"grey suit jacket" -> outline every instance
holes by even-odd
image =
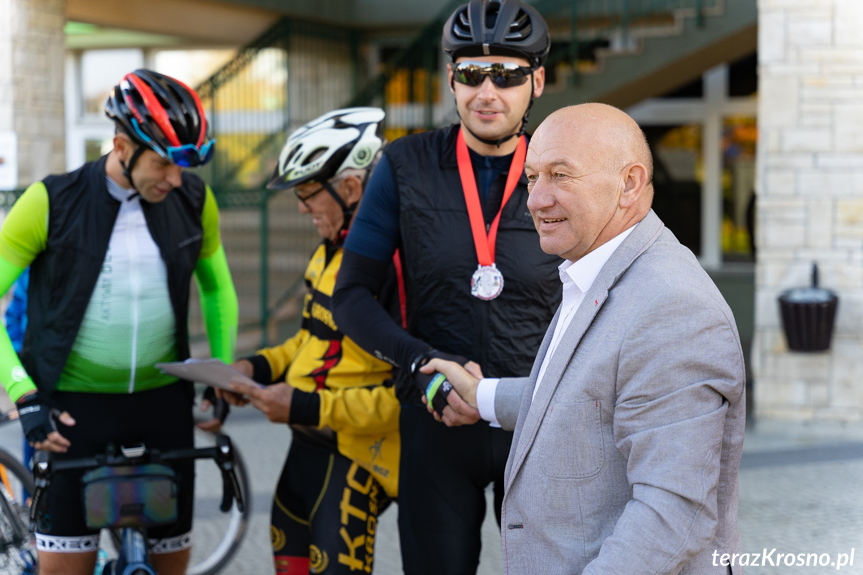
[[[681,245],[652,210],[623,242],[601,270],[558,345],[534,398],[536,379],[560,313],[552,320],[529,378],[501,379],[495,397],[496,413],[504,428],[516,429],[506,469],[502,521],[502,539],[505,573],[509,575],[564,574],[726,574],[729,568],[717,565],[721,554],[742,552],[737,522],[738,474],[745,425],[744,364],[733,315],[719,292],[690,251]]]

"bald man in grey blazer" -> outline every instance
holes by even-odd
[[[481,417],[515,431],[506,471],[501,529],[505,574],[628,574],[742,574],[732,555],[742,553],[737,519],[738,475],[745,421],[743,356],[732,312],[690,250],[682,246],[652,210],[652,158],[640,128],[624,112],[602,104],[587,104],[556,111],[540,125],[530,143],[525,168],[530,184],[528,202],[544,251],[562,256],[563,301],[547,332],[529,378],[478,380],[455,364],[435,359],[422,369],[444,373],[459,394],[451,393],[442,420],[449,425],[467,424]]]

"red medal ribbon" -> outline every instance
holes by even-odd
[[[494,264],[496,234],[502,210],[511,196],[523,172],[526,153],[526,138],[522,135],[513,156],[506,183],[504,194],[500,208],[487,233],[484,221],[479,195],[467,145],[463,135],[463,129],[460,129],[457,139],[457,158],[459,173],[463,189],[479,264],[483,266],[490,266]]]

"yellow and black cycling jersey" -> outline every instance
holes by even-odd
[[[332,445],[343,455],[357,462],[377,479],[391,498],[397,496],[399,445],[398,422],[400,409],[391,380],[391,365],[365,352],[352,340],[340,332],[332,317],[330,301],[342,257],[342,248],[325,241],[318,247],[305,272],[305,279],[308,290],[304,300],[301,330],[280,345],[260,350],[250,360],[254,367],[254,379],[263,383],[286,382],[297,389],[293,394],[290,418],[294,429],[322,443]],[[396,282],[395,271],[391,269],[392,285]],[[398,310],[396,301],[388,307]],[[397,298],[397,290],[392,288],[393,298]]]

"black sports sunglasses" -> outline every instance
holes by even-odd
[[[453,81],[472,87],[476,87],[481,85],[486,76],[490,76],[495,86],[499,88],[507,88],[524,85],[533,70],[527,66],[520,66],[514,63],[491,63],[472,61],[464,61],[453,65]]]

